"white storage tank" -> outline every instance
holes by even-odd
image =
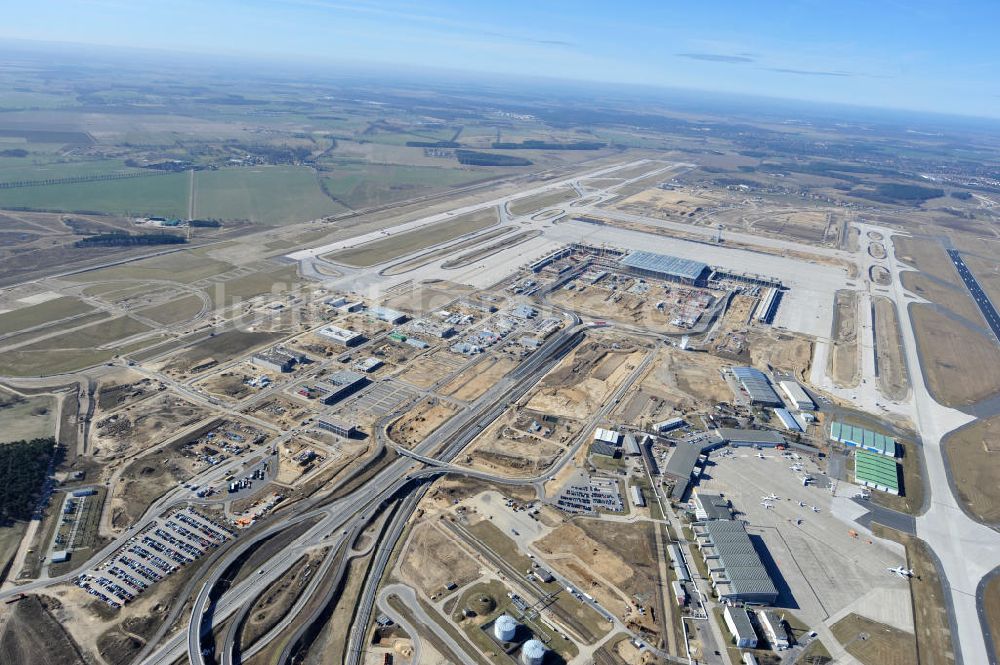
[[[502,642],[509,642],[514,639],[518,625],[516,621],[510,616],[506,614],[502,614],[496,620],[494,624],[494,635],[496,639]]]
[[[521,652],[521,660],[524,665],[542,665],[547,650],[543,643],[535,639],[531,639],[524,643]]]

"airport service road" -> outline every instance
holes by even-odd
[[[1000,315],[972,273],[965,264],[958,250],[948,249],[947,251],[959,274],[998,341],[1000,341]]]

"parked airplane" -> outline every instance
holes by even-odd
[[[890,573],[903,578],[909,578],[914,576],[914,573],[912,569],[906,569],[901,566],[898,566],[893,568],[887,568],[887,571]]]
[[[762,499],[766,501],[773,501],[778,500],[781,498],[780,497],[776,495],[773,492],[766,496],[763,496]]]
[[[773,504],[771,502],[767,501],[762,501],[760,505],[764,506],[767,509],[771,509],[773,508]]]

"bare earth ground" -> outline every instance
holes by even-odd
[[[1000,658],[1000,577],[995,577],[987,584],[984,594],[984,610],[990,627],[990,631],[994,641],[995,657]]]
[[[450,581],[461,587],[479,578],[479,566],[452,537],[433,522],[420,522],[413,527],[410,539],[401,558],[400,572],[406,581],[429,597],[442,591]]]
[[[593,340],[581,345],[544,378],[528,402],[527,408],[549,414],[585,420],[598,409],[615,389],[642,360],[643,352],[612,349],[611,344],[603,341]]]
[[[59,602],[51,598],[32,595],[5,608],[7,615],[0,623],[2,630],[0,634],[0,662],[13,664],[18,663],[29,663],[41,665],[66,665],[85,662],[77,646],[49,611],[48,607]]]
[[[866,665],[910,665],[917,662],[916,642],[914,635],[855,614],[850,614],[832,626],[832,631],[840,642],[847,645],[846,650]],[[863,635],[868,635],[867,639],[859,639]]]
[[[513,359],[506,357],[492,357],[474,365],[457,376],[442,389],[442,394],[448,395],[456,399],[470,401],[478,398],[515,367],[517,363]]]
[[[432,397],[422,401],[413,407],[402,417],[391,425],[388,432],[390,437],[399,444],[411,448],[422,441],[445,422],[458,412],[458,406]]]
[[[756,331],[749,336],[749,345],[752,364],[758,367],[772,366],[776,369],[793,373],[799,380],[807,380],[812,356],[812,342],[806,338],[795,335],[769,330],[765,332]]]
[[[989,524],[1000,523],[1000,473],[1000,416],[976,421],[949,436],[945,444],[945,451],[960,498],[967,510],[979,520]]]
[[[857,322],[858,318],[856,293],[852,291],[837,291],[835,306],[833,346],[831,350],[829,372],[834,381],[842,387],[848,387],[856,385],[858,381],[859,365],[859,353],[857,335]]]
[[[972,404],[996,393],[1000,388],[1000,349],[995,341],[978,330],[967,327],[926,305],[914,304],[910,308],[922,366],[928,387],[937,400],[943,404],[954,407]]]
[[[898,320],[894,304],[888,298],[876,297],[874,301],[875,309],[876,349],[878,364],[878,386],[889,399],[902,400],[909,391],[909,380]]]

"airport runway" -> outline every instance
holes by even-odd
[[[958,250],[948,249],[947,251],[955,267],[996,338],[1000,343],[1000,315],[977,281],[975,277],[965,264]]]

